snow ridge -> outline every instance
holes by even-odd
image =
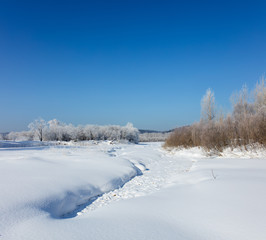
[[[102,186],[98,187],[91,185],[87,185],[74,191],[67,191],[64,196],[59,199],[48,201],[50,203],[42,209],[47,212],[50,213],[51,217],[60,219],[61,218],[71,218],[75,217],[84,209],[90,205],[99,198],[106,194],[110,192],[117,191],[122,188],[125,184],[137,176],[142,175],[142,170],[146,168],[144,164],[140,163],[134,163],[129,160],[131,159],[125,159],[132,164],[132,169],[129,173],[119,177],[114,178],[107,183]],[[110,157],[117,157],[117,150],[122,148],[117,146],[111,148],[107,150],[104,148],[101,150],[104,152]]]
[[[132,162],[138,169],[142,171],[142,174],[139,174],[126,183],[125,183],[123,187],[114,190],[103,194],[94,199],[94,200],[83,209],[76,214],[79,216],[115,202],[127,199],[139,197],[154,193],[165,187],[170,185],[177,179],[180,174],[187,172],[191,168],[195,161],[193,156],[185,155],[180,159],[174,155],[166,151],[161,148],[161,143],[152,145],[155,146],[153,150],[154,155],[141,160],[146,162],[138,162],[139,160],[137,152],[133,153],[134,152],[128,153],[126,149],[120,148],[115,148],[121,152],[114,151],[114,148],[113,148],[107,152],[110,153],[114,156],[122,157]],[[145,164],[146,164],[150,167],[148,169]],[[143,148],[145,149],[145,143]],[[155,157],[156,161],[153,161]]]

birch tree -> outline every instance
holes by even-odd
[[[213,93],[209,87],[206,92],[201,101],[201,119],[204,121],[212,121],[215,117],[215,110],[216,112],[215,102],[214,91]]]

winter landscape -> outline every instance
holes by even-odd
[[[119,0],[115,1],[59,1],[10,1],[0,1],[0,234],[0,240],[193,240],[266,240],[266,122],[266,30],[265,1],[144,1]]]

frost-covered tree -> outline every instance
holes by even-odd
[[[28,127],[32,133],[37,134],[38,137],[40,141],[43,141],[43,137],[45,126],[46,128],[46,123],[44,119],[40,118],[33,121],[33,122],[28,125]]]
[[[127,123],[127,124],[124,128],[123,126],[122,133],[123,131],[122,135],[124,135],[123,139],[125,139],[129,141],[129,142],[138,143],[139,141],[139,133],[138,129],[134,127],[132,123]]]
[[[201,101],[201,119],[204,121],[212,121],[215,117],[215,110],[216,112],[215,102],[214,91],[213,93],[209,87],[206,92]]]
[[[84,127],[80,125],[76,127],[76,138],[73,140],[78,140],[80,141],[87,140],[86,137],[84,130]]]
[[[260,81],[256,84],[255,93],[254,92],[255,98],[255,103],[254,103],[256,111],[261,111],[259,110],[266,107],[266,80],[264,76],[263,76]]]
[[[46,140],[47,141],[68,141],[72,140],[76,141],[91,140],[119,140],[124,139],[133,142],[137,143],[139,135],[138,129],[134,128],[130,123],[125,126],[112,125],[104,126],[90,125],[82,126],[80,125],[76,127],[71,124],[66,124],[55,119],[51,120],[46,123],[43,119],[38,119],[29,124],[30,131],[26,132],[11,132],[7,137],[12,140],[16,140],[20,139],[27,140],[33,140],[34,136],[38,136],[40,141]]]
[[[142,142],[161,142],[165,141],[170,134],[170,132],[145,132],[147,133],[143,133],[139,134],[139,141]]]
[[[58,119],[53,119],[48,122],[48,130],[46,134],[46,138],[49,140],[54,141],[67,141],[76,139],[77,135],[77,129],[71,124],[68,125],[64,123],[57,120]]]
[[[35,132],[29,131],[13,132],[13,131],[11,132],[6,135],[4,140],[22,141],[30,141],[34,140],[34,138]]]
[[[250,115],[254,114],[254,104],[250,103],[249,98],[250,100],[250,95],[248,89],[246,85],[244,85],[240,91],[232,96],[231,99],[233,106],[233,115],[238,122],[244,118],[246,118]]]

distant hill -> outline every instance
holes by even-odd
[[[166,131],[161,131],[153,130],[149,130],[139,129],[139,131],[141,134],[144,133],[168,133],[174,131],[174,129]]]

